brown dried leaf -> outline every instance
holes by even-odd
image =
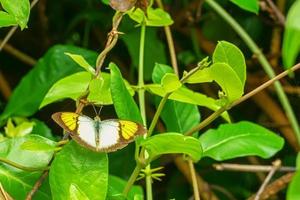
[[[137,1],[141,1],[139,0],[110,0],[110,6],[114,9],[118,11],[125,12],[129,10],[134,7]]]
[[[147,12],[147,8],[149,5],[149,0],[137,0],[135,6],[137,8],[139,8],[143,10],[146,15]]]

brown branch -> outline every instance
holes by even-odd
[[[274,14],[276,17],[280,25],[284,26],[285,24],[285,18],[280,9],[278,8],[277,7],[273,2],[272,0],[265,0],[268,5],[271,9],[272,13],[270,14]]]
[[[280,50],[281,46],[281,40],[282,34],[281,35],[282,30],[282,27],[276,26],[273,29],[272,34],[270,52],[271,56],[270,63],[273,67],[277,67],[278,65],[279,58],[281,54]],[[285,0],[277,0],[277,4],[278,8],[276,7],[272,1],[268,0],[267,1],[274,5],[280,14],[283,18],[280,20],[283,21],[283,25],[285,20],[282,13],[284,12],[285,6]]]
[[[12,92],[9,84],[2,72],[1,70],[0,72],[0,91],[5,99],[8,100],[11,94],[11,92]]]
[[[170,56],[171,60],[171,62],[174,72],[178,77],[179,74],[178,69],[178,65],[176,55],[174,44],[174,42],[171,31],[170,26],[164,26],[165,35],[166,35],[167,42],[169,49]],[[156,2],[161,9],[164,10],[164,8],[163,4],[161,0],[156,0]]]
[[[48,176],[49,172],[48,170],[46,171],[44,171],[33,187],[31,191],[27,194],[26,199],[27,200],[31,200],[33,196],[42,184],[45,178]]]
[[[267,165],[255,165],[239,164],[225,163],[222,163],[218,164],[214,164],[213,167],[217,170],[222,171],[226,170],[231,171],[252,172],[270,172],[268,171],[272,170],[273,166]],[[279,168],[278,167],[277,171],[284,172],[292,172],[296,171],[296,168],[294,167],[288,167],[284,166]]]
[[[260,200],[260,198],[266,187],[269,182],[275,173],[278,168],[280,168],[281,164],[281,161],[279,160],[277,160],[272,163],[273,165],[273,166],[263,183],[259,189],[254,199],[255,200]]]
[[[13,200],[13,198],[6,192],[1,183],[0,181],[0,199],[9,200]]]
[[[196,175],[197,183],[201,197],[201,199],[206,200],[218,200],[218,198],[211,190],[208,184],[197,174]],[[174,162],[176,165],[178,169],[184,176],[190,184],[192,184],[192,180],[190,172],[189,167],[185,160],[183,160],[182,156],[178,156],[174,158]]]
[[[276,194],[283,189],[286,188],[289,183],[292,179],[295,173],[289,173],[282,176],[267,186],[261,195],[261,200],[269,199],[272,196]],[[246,200],[254,200],[255,196],[256,195],[253,195]]]
[[[33,58],[17,49],[11,45],[7,43],[6,43],[4,47],[3,46],[3,50],[7,52],[17,58],[21,61],[31,66],[35,65],[37,61]],[[3,40],[0,39],[0,43],[3,43]]]

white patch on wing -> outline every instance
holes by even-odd
[[[119,124],[117,121],[111,120],[103,120],[105,121],[101,121],[100,126],[99,133],[100,137],[99,139],[100,144],[100,148],[108,148],[118,143],[119,139]]]
[[[95,135],[97,134],[94,124],[95,122],[91,118],[83,116],[79,116],[78,121],[78,137],[79,137],[85,142],[90,145],[94,147],[96,147]]]

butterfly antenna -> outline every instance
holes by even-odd
[[[98,116],[100,116],[100,113],[103,107],[102,104],[99,109]]]
[[[97,116],[98,116],[97,113],[97,111],[94,105],[92,104],[93,109],[96,115]]]

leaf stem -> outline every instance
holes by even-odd
[[[150,137],[152,134],[156,125],[160,115],[166,102],[167,102],[168,98],[171,94],[172,93],[167,93],[161,100],[156,111],[151,123],[147,134],[147,137]]]
[[[146,25],[142,23],[141,28],[140,41],[139,58],[138,77],[138,87],[140,88],[144,88],[144,55],[145,41],[146,29]],[[144,125],[148,124],[147,123],[146,121],[145,96],[145,90],[143,89],[139,90],[138,89],[138,94],[139,104],[140,110]]]
[[[194,194],[194,199],[196,200],[200,200],[200,198],[198,186],[196,175],[195,168],[194,169],[194,164],[190,158],[187,162],[188,162],[190,173],[192,181],[193,188]]]
[[[227,11],[223,9],[220,5],[213,0],[206,0],[206,3],[220,15],[236,32],[244,41],[249,48],[257,57],[264,70],[269,77],[271,79],[275,77],[275,73],[272,68],[268,61],[260,49],[251,38],[248,34],[236,21],[233,17],[229,15]],[[293,129],[298,140],[299,145],[300,143],[300,132],[299,125],[286,95],[284,91],[280,82],[275,82],[274,85],[279,99],[285,111]]]
[[[42,168],[29,167],[21,165],[10,160],[4,158],[0,158],[0,162],[2,162],[12,166],[19,169],[26,171],[32,172],[36,171],[40,171],[49,170],[49,167],[40,167]]]
[[[145,44],[146,28],[146,24],[142,22],[141,27],[140,42],[139,55],[139,59],[138,78],[138,87],[143,88],[144,86],[144,56]],[[146,90],[142,89],[138,91],[138,95],[139,103],[140,110],[144,125],[145,127],[147,124],[146,116],[145,99],[145,91]],[[145,178],[146,180],[146,190],[147,200],[152,200],[152,181],[151,174],[149,175],[146,174]],[[140,152],[145,155],[141,155],[147,158],[147,152],[143,151]],[[151,167],[149,163],[146,167],[146,170],[151,170]],[[144,136],[147,137],[147,136],[148,135]]]
[[[141,164],[137,163],[137,164],[128,181],[127,182],[127,183],[123,191],[123,194],[126,198],[131,188],[139,174],[142,168]]]

